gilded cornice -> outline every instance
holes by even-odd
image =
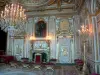
[[[64,2],[70,4],[75,2],[75,0],[63,0]]]
[[[79,12],[81,9],[85,1],[86,0],[75,0],[75,10],[77,10]]]
[[[9,3],[9,0],[0,0],[0,11],[3,10],[6,4]]]
[[[55,4],[56,0],[50,0],[48,4],[49,5]]]
[[[100,15],[100,9],[96,11],[95,15],[96,17],[99,13]]]
[[[61,0],[57,0],[57,8],[61,9],[59,8],[61,8],[61,3],[62,1]]]
[[[90,17],[94,16],[98,16],[96,15],[100,14],[100,9],[98,10],[97,10],[95,14],[89,14]]]
[[[100,1],[97,0],[96,3],[96,8],[99,8],[95,11],[97,12],[93,15],[96,16],[99,14],[100,14]]]
[[[62,4],[60,3],[72,4],[76,1],[74,0],[50,0],[48,4],[48,5],[57,4],[58,6]]]

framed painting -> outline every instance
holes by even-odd
[[[39,38],[43,38],[46,37],[47,26],[45,22],[43,21],[38,21],[35,25],[35,37]]]

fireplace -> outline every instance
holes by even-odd
[[[33,61],[37,63],[42,62],[47,62],[48,56],[47,58],[47,53],[43,52],[40,53],[39,51],[38,53],[34,52],[32,56],[33,56],[32,59]]]
[[[32,59],[35,63],[35,61],[38,62],[49,62],[50,56],[50,40],[31,40],[31,45],[33,54],[32,52]]]
[[[42,61],[42,57],[40,53],[36,53],[35,56],[35,61],[34,59],[35,63],[41,63]]]

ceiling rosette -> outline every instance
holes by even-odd
[[[20,3],[25,6],[32,6],[37,7],[46,5],[51,1],[49,0],[19,0],[19,4]]]

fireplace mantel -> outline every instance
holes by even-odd
[[[32,53],[43,53],[43,52],[47,54],[48,62],[50,58],[50,40],[33,40],[31,41]]]
[[[50,49],[50,40],[32,40],[31,42],[32,50],[40,50],[38,51],[42,50],[46,50]]]

